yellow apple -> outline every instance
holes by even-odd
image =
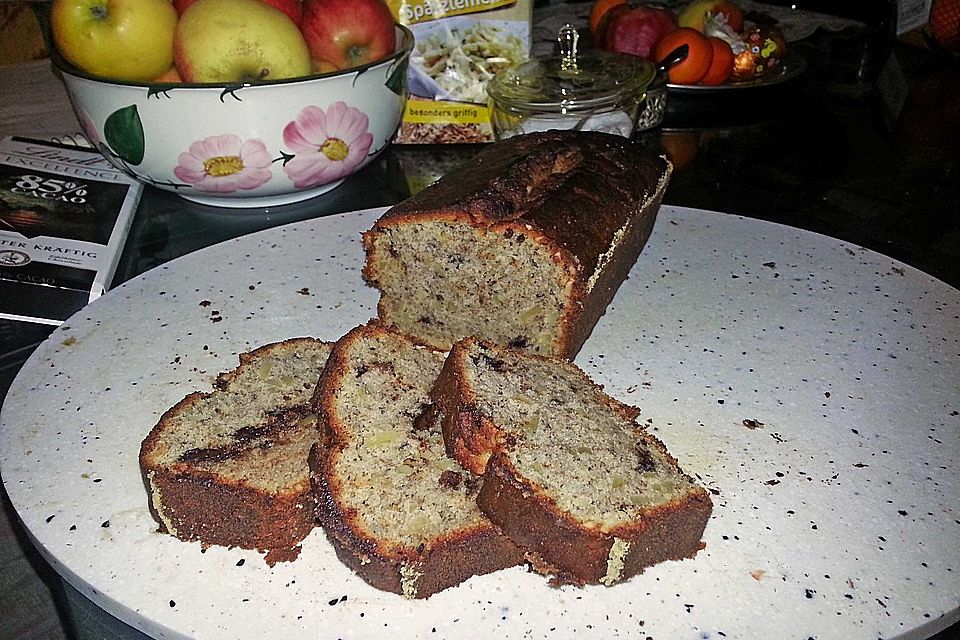
[[[174,46],[176,66],[184,81],[208,83],[251,82],[282,79],[310,75],[312,71],[309,49],[297,26],[285,13],[259,0],[197,0],[181,14],[174,38]]]
[[[178,16],[170,0],[54,0],[50,16],[53,38],[58,51],[63,58],[83,71],[110,79],[129,81],[147,81],[165,72],[173,63],[173,40]]]
[[[727,22],[734,31],[738,33],[742,30],[744,20],[742,10],[735,4],[727,0],[696,0],[684,8],[678,15],[677,22],[680,27],[691,27],[703,33],[705,29],[704,23],[707,13],[714,15],[723,14]]]

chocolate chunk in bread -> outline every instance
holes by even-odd
[[[240,356],[240,366],[219,376],[211,393],[192,393],[164,413],[141,446],[139,459],[151,511],[161,530],[183,540],[264,551],[268,563],[296,558],[301,540],[315,527],[307,455],[317,439],[316,416],[310,407],[311,398],[332,346],[313,338],[297,338],[267,345]]]
[[[515,543],[542,560],[534,565],[561,583],[599,583],[610,585],[635,575],[646,567],[665,560],[692,557],[702,546],[701,537],[713,507],[707,492],[681,471],[662,443],[635,423],[637,410],[611,398],[572,363],[496,346],[470,338],[455,344],[431,393],[439,412],[447,450],[470,472],[483,477],[477,500],[481,510]]]
[[[552,131],[514,137],[490,147],[431,186],[387,211],[363,237],[367,257],[363,276],[380,291],[379,318],[439,349],[447,349],[458,339],[471,335],[534,352],[572,358],[580,349],[628,273],[650,235],[672,169],[668,161],[618,136],[592,132]]]
[[[317,516],[341,560],[374,587],[412,598],[423,598],[477,575],[514,565],[522,560],[522,553],[483,516],[476,504],[477,482],[445,453],[441,431],[430,410],[429,392],[445,356],[375,322],[352,330],[335,345],[313,401],[324,435],[311,453],[310,464],[317,503]]]

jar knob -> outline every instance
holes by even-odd
[[[579,37],[578,30],[568,23],[562,26],[558,33],[558,40],[561,59],[561,70],[575,74],[579,71],[577,67],[578,43]]]

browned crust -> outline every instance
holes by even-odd
[[[421,574],[414,597],[425,598],[439,591],[458,584],[475,575],[481,575],[518,564],[523,560],[523,553],[489,522],[432,539],[426,544],[413,548],[387,540],[377,539],[362,526],[356,511],[343,505],[338,498],[340,481],[335,469],[337,456],[343,442],[346,427],[338,419],[332,405],[342,376],[349,372],[349,349],[353,342],[367,335],[397,332],[375,319],[367,324],[351,330],[334,347],[314,398],[313,407],[320,417],[321,436],[318,444],[312,448],[309,460],[317,517],[341,561],[375,588],[402,594],[401,569],[404,565],[412,566]]]
[[[375,225],[381,226],[403,221],[407,216],[433,212],[447,212],[465,215],[481,226],[509,220],[528,224],[551,237],[557,246],[572,252],[585,272],[592,272],[598,258],[608,247],[612,236],[635,212],[632,208],[647,200],[657,189],[670,167],[666,160],[622,137],[594,132],[550,131],[511,138],[485,149],[459,168],[449,173],[431,186],[388,210]],[[583,207],[589,207],[589,215],[584,215]]]
[[[327,482],[330,474],[321,445],[316,445],[310,453],[311,479],[316,500],[316,515],[340,560],[361,578],[377,589],[402,594],[401,569],[404,565],[414,566],[422,575],[418,580],[415,598],[426,598],[442,590],[459,584],[475,575],[482,575],[519,564],[523,559],[523,553],[489,522],[471,529],[462,529],[450,535],[432,540],[421,548],[394,545],[387,541],[374,539],[366,533],[357,521],[356,513],[345,511],[336,498],[336,483]]]
[[[186,541],[200,541],[204,548],[213,545],[250,549],[267,553],[265,559],[270,566],[279,561],[293,560],[299,553],[299,544],[315,526],[313,497],[307,473],[301,482],[275,493],[268,493],[184,462],[168,466],[158,464],[154,457],[159,438],[175,415],[191,407],[211,394],[194,391],[165,412],[141,444],[139,462],[142,478],[148,497],[148,506],[160,532],[175,534],[168,530],[166,522],[172,523],[177,538]],[[319,341],[313,338],[292,338],[284,341],[268,344],[239,355],[240,366],[220,374],[215,383],[216,389],[227,389],[241,369],[257,358],[272,352]],[[155,493],[159,494],[162,512],[155,503]]]
[[[649,510],[639,519],[630,525],[609,533],[588,529],[557,509],[554,502],[537,488],[519,477],[504,456],[496,455],[489,462],[477,500],[481,509],[502,532],[519,546],[543,558],[543,566],[536,567],[540,572],[552,574],[555,583],[596,584],[606,575],[608,555],[616,537],[630,544],[619,581],[628,579],[659,562],[693,557],[703,546],[701,538],[712,510],[712,504],[706,491],[698,486],[683,499],[674,501]]]
[[[617,136],[592,132],[551,131],[511,138],[490,147],[431,186],[387,211],[363,237],[367,258],[362,275],[375,288],[379,279],[373,264],[375,238],[384,228],[417,220],[448,220],[479,227],[511,224],[548,242],[549,254],[563,264],[575,276],[574,287],[562,321],[562,334],[556,338],[553,355],[570,358],[576,355],[640,253],[651,232],[671,171],[670,162]],[[592,290],[588,290],[588,281],[619,230],[629,224],[628,233],[602,270]]]
[[[455,344],[447,357],[430,393],[434,405],[440,414],[442,432],[447,453],[469,472],[477,476],[482,476],[492,451],[498,446],[498,440],[501,436],[499,429],[476,408],[476,397],[465,379],[465,359],[472,341],[465,339]]]
[[[187,396],[167,411],[141,445],[139,460],[143,482],[148,495],[148,506],[160,532],[173,534],[166,525],[167,520],[174,526],[176,538],[187,541],[201,541],[204,546],[217,545],[250,549],[272,553],[267,562],[296,557],[298,544],[314,528],[313,501],[308,482],[296,485],[281,493],[269,494],[188,464],[180,464],[169,467],[157,464],[152,456],[160,436],[173,416],[203,399],[208,395],[196,392]],[[159,492],[162,514],[155,503],[155,493]]]
[[[177,538],[186,541],[200,541],[204,547],[215,545],[251,549],[267,553],[266,561],[271,565],[278,561],[293,560],[299,552],[299,544],[315,526],[313,514],[313,497],[308,483],[304,483],[285,493],[269,495],[238,484],[228,484],[222,477],[195,472],[176,473],[165,470],[155,470],[150,481],[148,470],[144,470],[144,480],[149,492],[151,487],[160,494],[164,509],[163,515],[175,528]],[[159,531],[171,534],[157,512],[154,501],[150,500],[150,512],[160,524]]]
[[[574,357],[591,334],[594,327],[604,313],[641,253],[653,230],[660,205],[668,184],[671,168],[669,164],[663,180],[651,195],[649,204],[644,204],[639,213],[631,222],[620,245],[615,249],[610,260],[601,271],[593,287],[582,302],[582,313],[576,316],[571,328],[569,341],[564,352],[558,354],[570,358]]]
[[[706,546],[702,541],[703,534],[712,512],[713,505],[706,490],[697,486],[683,501],[671,503],[649,513],[644,518],[644,529],[625,539],[632,543],[624,562],[623,579],[627,579],[642,572],[645,568],[666,560],[679,560],[693,557]]]
[[[441,423],[448,453],[477,475],[482,475],[483,482],[477,498],[478,506],[505,535],[530,554],[535,570],[552,575],[554,582],[564,584],[599,583],[607,574],[607,558],[616,538],[630,544],[619,580],[624,580],[661,561],[693,557],[702,546],[701,538],[712,510],[712,502],[704,488],[695,487],[683,498],[647,510],[635,520],[606,532],[587,527],[557,507],[555,501],[540,488],[523,478],[511,464],[502,431],[478,408],[476,396],[466,380],[466,358],[471,347],[478,342],[482,347],[507,351],[469,337],[455,344],[430,395],[441,414]],[[634,420],[638,410],[601,393],[601,397],[626,420]],[[647,446],[659,449],[673,466],[677,463],[659,440],[638,427],[637,435]],[[598,390],[603,389],[572,364],[526,353],[525,358],[547,360],[575,371]]]
[[[555,509],[551,500],[542,495],[536,487],[520,479],[512,470],[509,461],[499,453],[490,458],[483,476],[483,483],[477,498],[478,506],[503,533],[522,548],[536,554],[542,561],[533,567],[541,573],[552,574],[557,582],[573,584],[597,583],[605,575],[607,554],[613,542],[612,538],[586,530],[573,520]]]

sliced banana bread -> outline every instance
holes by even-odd
[[[593,132],[553,131],[514,137],[493,145],[431,186],[387,211],[363,237],[367,257],[363,274],[368,282],[380,290],[379,318],[439,349],[448,349],[455,340],[471,335],[539,353],[573,358],[593,329],[649,238],[672,169],[668,161],[618,136]]]
[[[352,330],[335,345],[314,400],[323,430],[320,444],[311,451],[310,464],[317,503],[317,515],[341,560],[374,587],[412,598],[423,598],[475,576],[520,563],[522,553],[483,516],[476,504],[477,481],[446,455],[439,425],[431,418],[429,392],[445,356],[375,322]]]
[[[316,418],[309,405],[332,345],[312,338],[297,338],[270,344],[240,356],[240,366],[219,376],[211,393],[192,393],[166,412],[142,444],[139,458],[152,515],[162,531],[184,540],[198,540],[205,545],[235,546],[267,552],[267,563],[294,559],[299,552],[299,544],[315,525],[307,459],[310,448],[317,441]]]
[[[439,413],[447,449],[467,469],[483,477],[477,500],[480,508],[515,544],[543,559],[537,570],[554,575],[556,582],[615,584],[662,560],[692,557],[702,546],[701,537],[713,506],[707,492],[681,471],[660,441],[640,428],[634,421],[637,411],[610,398],[574,364],[468,339],[455,344],[431,393]]]

